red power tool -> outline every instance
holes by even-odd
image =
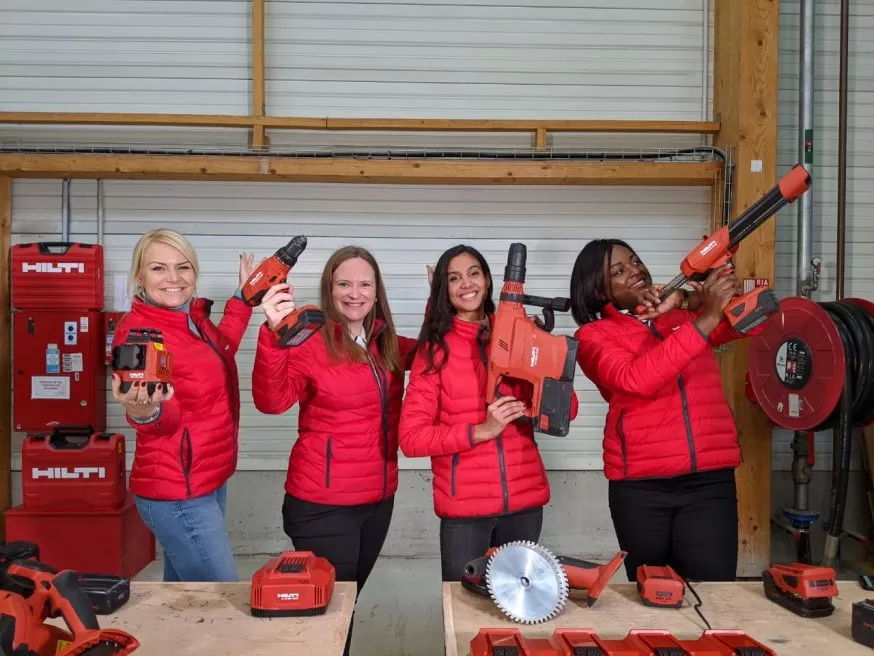
[[[570,413],[578,341],[570,337],[550,334],[554,326],[554,311],[567,312],[571,306],[568,298],[550,298],[525,295],[524,290],[527,252],[524,244],[514,243],[510,246],[499,303],[495,316],[488,367],[487,403],[492,403],[499,395],[499,385],[505,377],[529,382],[533,389],[531,407],[526,409],[526,416],[532,423],[535,431],[557,436],[565,436],[569,433]],[[524,308],[525,304],[543,308],[544,322],[527,317]]]
[[[301,235],[295,237],[285,246],[276,251],[274,255],[264,260],[249,277],[242,287],[241,292],[244,302],[253,307],[260,305],[266,292],[274,285],[284,282],[307,245],[307,238]],[[324,313],[316,305],[309,305],[297,309],[286,317],[274,330],[275,334],[280,345],[292,347],[300,345],[319,330],[327,322]]]
[[[253,575],[250,600],[251,615],[259,617],[311,616],[325,614],[330,601],[335,581],[335,568],[326,559],[319,557],[308,551],[286,552],[270,560]]]
[[[830,598],[837,596],[836,573],[833,568],[796,563],[789,565],[774,565],[762,572],[765,595],[772,601],[805,618],[817,618],[831,615],[835,609]]]
[[[3,574],[22,588],[31,590],[27,595],[5,590],[0,593],[0,623],[11,624],[11,630],[0,632],[0,653],[27,656],[122,656],[133,652],[141,645],[134,637],[123,631],[112,629],[101,629],[89,598],[78,586],[79,573],[69,570],[58,572],[40,562],[31,560],[15,560],[3,565]],[[63,618],[68,630],[44,622],[49,618]]]
[[[685,581],[670,567],[664,567],[640,565],[636,573],[638,591],[644,605],[656,607],[679,608],[683,605],[685,590]]]
[[[786,205],[795,201],[809,189],[811,180],[809,173],[801,165],[797,165],[771,189],[745,211],[736,220],[704,238],[702,242],[686,256],[681,265],[681,273],[667,284],[659,293],[662,301],[684,285],[689,280],[702,282],[712,270],[731,263],[742,241]],[[758,287],[732,300],[725,310],[725,315],[734,330],[741,334],[747,333],[765,321],[780,308],[774,291],[767,287]],[[638,312],[642,312],[644,308],[638,308]]]
[[[111,367],[121,378],[121,393],[127,393],[133,382],[146,383],[148,393],[151,397],[158,383],[166,384],[172,382],[172,355],[165,348],[161,331],[153,329],[138,328],[131,329],[124,343],[113,348]]]
[[[776,656],[775,652],[748,636],[742,631],[705,631],[699,638],[692,640],[678,640],[667,631],[643,630],[631,630],[624,639],[605,640],[599,637],[595,631],[586,629],[556,629],[550,638],[527,638],[517,629],[481,629],[471,642],[470,649],[471,656],[691,656]]]

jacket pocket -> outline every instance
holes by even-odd
[[[456,453],[452,455],[451,474],[451,495],[453,498],[456,494],[456,475],[460,457],[460,453]]]
[[[180,442],[180,451],[179,455],[181,468],[185,482],[187,496],[191,496],[190,474],[193,463],[193,447],[189,429],[184,428]]]
[[[624,427],[624,418],[626,410],[622,408],[617,423],[617,434],[619,439],[622,459],[623,467],[623,475],[627,477],[628,471],[627,442]]]
[[[330,436],[327,441],[326,448],[326,455],[325,478],[325,487],[330,488],[331,474],[332,446],[332,439]]]

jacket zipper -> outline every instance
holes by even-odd
[[[330,488],[330,481],[331,477],[330,474],[331,470],[332,450],[332,439],[330,436],[327,441],[326,448],[326,461],[325,484],[325,488]]]
[[[388,429],[388,406],[387,381],[383,380],[383,372],[378,370],[370,355],[369,349],[365,349],[365,353],[373,375],[376,381],[381,403],[382,438],[383,452],[383,487],[381,496],[382,500],[386,498],[388,477],[389,448]]]
[[[509,495],[502,435],[495,439],[497,449],[503,501],[503,513],[509,513]],[[484,326],[478,330],[476,341],[479,347],[481,361],[486,369],[488,365],[488,359],[486,351],[486,345],[485,332],[489,329]]]
[[[687,441],[690,455],[691,471],[693,473],[697,471],[697,458],[690,415],[689,407],[685,384],[684,380],[681,374],[677,374],[677,382],[682,404]],[[650,323],[649,329],[660,341],[664,341],[664,336],[659,333],[655,326]]]
[[[453,498],[456,494],[456,475],[457,467],[459,463],[460,456],[459,452],[452,455],[451,476],[451,495]]]
[[[620,412],[620,413],[617,425],[617,432],[620,440],[620,444],[623,463],[624,475],[626,478],[628,474],[627,446],[623,423],[625,411],[624,407]]]
[[[184,428],[180,442],[180,463],[185,481],[187,496],[191,496],[192,492],[190,482],[190,471],[193,464],[193,449],[189,429]]]

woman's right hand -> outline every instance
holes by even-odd
[[[688,283],[698,292],[700,300],[700,312],[696,324],[703,333],[709,335],[722,320],[724,310],[731,301],[740,291],[740,284],[731,265],[725,265],[712,271],[703,283],[692,282]]]
[[[112,394],[115,399],[120,402],[125,409],[127,415],[135,419],[144,420],[155,416],[161,402],[168,401],[173,398],[175,390],[171,382],[166,385],[158,383],[150,398],[146,382],[133,382],[127,392],[121,392],[121,379],[118,374],[112,373]]]
[[[478,443],[490,440],[498,437],[507,425],[525,415],[525,404],[511,396],[504,396],[491,403],[487,409],[488,415],[485,422],[475,427],[474,432],[474,442]]]
[[[261,307],[266,319],[267,323],[271,330],[275,329],[285,317],[295,311],[296,307],[294,296],[294,287],[287,283],[282,283],[273,286],[267,291],[262,301]]]

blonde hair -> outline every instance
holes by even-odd
[[[188,260],[191,265],[196,281],[199,275],[199,265],[195,249],[187,239],[179,233],[170,229],[163,228],[146,232],[138,241],[133,252],[128,281],[130,294],[134,296],[140,291],[140,282],[143,272],[143,262],[146,249],[154,243],[161,243],[176,249]]]

